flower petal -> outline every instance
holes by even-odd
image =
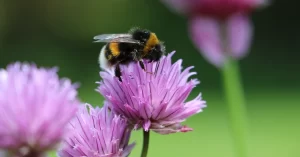
[[[129,156],[129,155],[134,147],[135,147],[135,143],[133,143],[129,145],[123,150],[123,153],[121,157],[125,157]]]
[[[229,54],[235,59],[239,59],[243,57],[247,54],[249,47],[250,46],[253,33],[253,29],[252,24],[247,15],[240,14],[236,14],[228,18],[226,23],[227,27],[227,39],[229,44],[228,46],[230,50]]]
[[[197,16],[191,19],[190,18],[189,29],[190,35],[195,45],[201,52],[206,59],[211,63],[219,67],[223,64],[225,57],[222,48],[221,38],[220,25],[219,21],[213,18]]]
[[[143,127],[145,131],[149,131],[149,129],[151,125],[151,121],[150,120],[146,120],[148,121],[144,122]]]

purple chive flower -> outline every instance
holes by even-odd
[[[82,156],[89,157],[127,157],[130,153],[134,146],[134,144],[128,145],[129,140],[131,131],[128,127],[127,121],[119,116],[115,115],[105,104],[103,108],[94,108],[87,104],[80,107],[76,117],[70,122],[69,127],[69,136],[65,140],[63,148],[57,153],[61,157],[78,157]]]
[[[15,63],[8,66],[7,69],[0,69],[0,149],[6,149],[14,155],[23,157],[27,156],[33,157],[42,156],[45,151],[52,149],[61,141],[62,137],[65,133],[65,127],[69,120],[75,115],[79,102],[76,98],[77,92],[75,86],[71,84],[71,81],[67,79],[60,80],[57,74],[57,68],[50,69],[38,68],[32,64]]]
[[[204,57],[211,63],[219,67],[222,66],[227,57],[231,57],[235,59],[239,59],[243,57],[247,54],[251,42],[253,31],[253,27],[249,16],[252,11],[267,4],[267,0],[161,0],[172,9],[183,14],[189,18],[189,30],[191,38],[198,49],[200,49]]]
[[[189,117],[201,111],[206,106],[205,101],[203,101],[200,94],[191,101],[185,102],[191,91],[200,82],[195,79],[188,80],[188,78],[197,73],[193,72],[188,72],[194,67],[189,67],[182,72],[182,65],[181,67],[182,60],[178,60],[175,64],[171,64],[171,58],[174,52],[166,56],[162,57],[156,74],[151,74],[147,73],[136,63],[131,63],[127,66],[121,66],[122,78],[122,83],[111,72],[100,72],[100,75],[103,79],[99,86],[98,90],[110,103],[113,110],[117,113],[127,118],[132,125],[134,125],[135,129],[142,128],[146,131],[151,130],[161,134],[167,134],[171,133],[191,131],[192,129],[179,124]],[[152,63],[144,62],[148,72],[149,71],[153,71],[156,67],[157,62]]]

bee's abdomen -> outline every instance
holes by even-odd
[[[134,60],[134,57],[132,52],[136,50],[134,49],[137,49],[136,44],[124,43],[119,43],[120,56],[119,54],[118,59],[119,61],[120,59],[120,63],[125,64],[126,64]],[[134,53],[137,55],[139,54]]]
[[[120,51],[119,48],[118,43],[109,43],[107,47],[106,56],[109,61],[110,59],[118,57],[120,55]]]
[[[117,63],[117,56],[119,56],[115,54],[117,54],[120,53],[115,51],[119,51],[114,47],[116,45],[110,45],[115,43],[109,43],[106,45],[105,52],[105,57],[107,60],[110,66],[111,66]]]

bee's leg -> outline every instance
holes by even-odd
[[[121,75],[120,65],[118,64],[117,63],[115,70],[115,76],[118,77],[120,82],[122,82]]]
[[[144,71],[145,71],[145,66],[143,62],[143,60],[142,62],[140,59],[139,64]]]
[[[151,73],[153,72],[148,72],[146,69],[144,64],[143,61],[140,60],[139,63],[142,69],[147,73],[153,74]]]

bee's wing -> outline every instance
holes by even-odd
[[[109,42],[126,43],[135,43],[139,44],[141,43],[137,40],[133,39],[131,34],[100,34],[102,35],[98,35],[94,37],[94,40],[97,40],[93,42]]]

